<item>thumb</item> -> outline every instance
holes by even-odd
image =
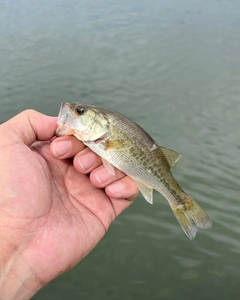
[[[13,142],[17,143],[22,142],[28,146],[32,145],[36,140],[42,141],[46,141],[51,139],[54,135],[57,127],[57,117],[51,117],[38,112],[34,110],[25,110],[11,119],[1,125],[0,126],[0,136],[4,138],[0,140],[3,141],[5,136],[6,140],[11,143]]]

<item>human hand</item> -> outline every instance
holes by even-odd
[[[101,159],[73,137],[59,137],[50,142],[54,135],[57,126],[55,117],[49,117],[32,110],[27,110],[0,126],[0,268],[0,299],[29,299],[42,287],[59,275],[73,267],[91,251],[101,239],[117,215],[129,206],[138,193],[137,187],[132,180],[116,169],[116,176],[111,176],[101,163]]]

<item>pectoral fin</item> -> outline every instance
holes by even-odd
[[[112,151],[122,151],[127,150],[125,149],[130,147],[130,146],[126,141],[122,140],[111,140],[113,141],[107,140],[109,141],[105,141],[105,150],[107,151],[111,150]]]
[[[106,160],[102,158],[102,161],[104,166],[109,172],[111,174],[115,176],[115,170],[113,165],[111,164]]]
[[[181,156],[182,155],[173,150],[160,146],[161,149],[168,162],[170,166],[171,169],[179,160],[180,160]]]
[[[137,182],[136,183],[136,184],[139,190],[142,194],[143,196],[146,200],[148,202],[151,204],[153,204],[153,188],[151,187],[149,187],[141,183]]]

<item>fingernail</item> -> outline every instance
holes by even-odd
[[[90,153],[85,154],[80,156],[78,159],[79,164],[84,171],[88,170],[89,169],[94,165],[95,161],[95,156],[94,154],[90,152]]]
[[[102,184],[103,183],[107,182],[111,177],[112,176],[110,172],[105,168],[98,170],[95,174],[96,178],[98,181],[98,182]]]
[[[112,184],[108,186],[109,189],[113,194],[117,194],[121,192],[125,189],[125,185],[121,182],[116,182],[112,183]]]
[[[53,151],[55,155],[55,156],[60,157],[65,155],[69,152],[71,151],[72,147],[72,145],[70,141],[58,141],[60,142],[55,142],[53,147]]]

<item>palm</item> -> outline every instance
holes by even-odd
[[[91,183],[87,175],[81,174],[74,169],[71,161],[54,159],[49,152],[49,142],[42,142],[34,145],[33,151],[23,144],[11,148],[6,148],[6,153],[9,158],[5,167],[9,172],[9,176],[4,180],[11,180],[11,182],[5,184],[12,186],[12,200],[5,204],[5,213],[10,214],[14,221],[12,226],[16,228],[20,237],[25,240],[25,249],[22,250],[22,254],[30,266],[32,272],[43,282],[48,282],[60,273],[65,271],[73,266],[91,250],[100,240],[115,217],[114,209],[114,205],[106,195],[103,190],[95,188]],[[13,210],[14,205],[13,201],[18,201],[17,209]],[[2,164],[5,165],[3,160]]]
[[[57,118],[47,116],[31,110],[26,110],[0,126],[0,248],[1,252],[0,293],[0,299],[28,299],[42,287],[60,274],[70,269],[92,250],[104,235],[106,231],[116,216],[129,206],[138,193],[138,189],[133,181],[123,173],[117,170],[115,176],[108,173],[101,163],[101,159],[73,137],[61,137],[49,142],[53,137],[57,127]],[[66,159],[74,157],[73,161]],[[84,175],[89,172],[92,176]]]

